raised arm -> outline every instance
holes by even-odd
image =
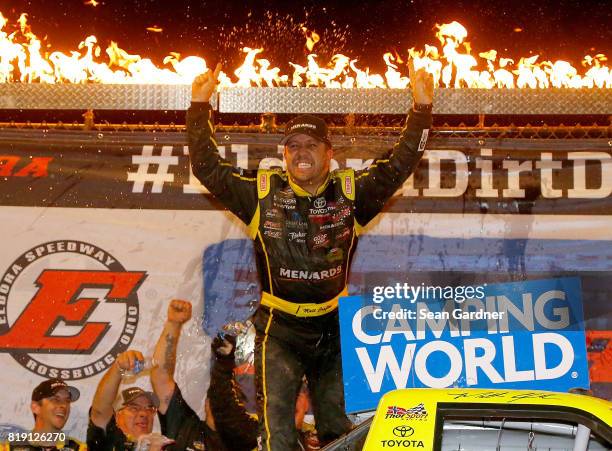
[[[175,389],[174,371],[175,371],[177,347],[183,324],[191,319],[192,311],[191,303],[180,300],[172,300],[168,308],[167,320],[156,345],[153,357],[155,364],[152,369],[151,374],[151,380],[154,391],[160,400],[160,405],[159,409],[160,413],[165,414]]]
[[[100,381],[96,390],[92,404],[90,415],[91,421],[97,426],[101,428],[105,428],[114,413],[113,408],[113,404],[117,395],[119,387],[121,383],[121,370],[133,370],[137,360],[143,362],[144,358],[141,352],[133,350],[129,350],[118,355],[115,361],[106,372]]]
[[[209,402],[216,430],[226,442],[233,443],[236,449],[250,450],[257,448],[258,426],[258,420],[249,415],[241,399],[243,395],[234,377],[235,357],[236,338],[229,336],[224,339],[216,337],[211,344],[212,354],[212,362],[210,384],[207,393],[207,401]]]
[[[434,91],[433,86],[433,77],[423,69],[415,72],[412,58],[409,62],[410,83],[412,87],[413,106],[408,115],[405,126],[401,133],[399,140],[394,146],[392,150],[383,157],[374,161],[370,167],[356,173],[356,220],[362,227],[370,221],[381,211],[387,201],[402,185],[414,171],[423,154],[432,120],[431,112]]]
[[[217,84],[221,66],[218,64],[214,72],[209,71],[195,78],[192,85],[192,103],[187,112],[186,122],[191,166],[193,173],[211,193],[244,223],[249,224],[252,220],[257,207],[256,171],[249,171],[234,167],[220,155],[218,147],[214,137],[214,130],[212,122],[212,109],[209,102]]]

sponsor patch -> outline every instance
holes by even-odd
[[[315,209],[320,209],[325,208],[326,204],[326,200],[324,197],[320,197],[316,199],[315,200],[313,204],[313,205]]]
[[[331,221],[332,217],[331,215],[327,213],[325,209],[323,209],[324,213],[320,214],[312,213],[312,209],[308,217],[309,221],[313,223],[318,225],[327,223]]]
[[[338,232],[335,236],[335,240],[338,242],[341,242],[347,240],[351,235],[351,230],[348,228]]]
[[[293,241],[301,242],[305,242],[306,234],[306,232],[288,232],[287,234],[290,240]]]
[[[294,210],[296,209],[296,205],[295,204],[291,204],[276,202],[274,202],[274,206],[281,209],[286,210]]]
[[[422,133],[420,141],[418,147],[418,152],[423,152],[425,148],[427,142],[429,131],[429,129],[424,129]]]
[[[282,230],[282,225],[280,222],[276,222],[268,220],[266,220],[263,225],[264,229],[278,230]]]
[[[337,228],[346,227],[345,223],[342,221],[338,221],[340,222],[334,222],[322,225],[320,228],[321,231],[326,230]]]
[[[265,236],[276,239],[282,239],[282,232],[277,230],[265,230],[264,232],[264,236]]]
[[[325,216],[330,217],[330,215],[328,213],[328,208],[321,208],[319,209],[310,209],[309,212],[311,216]]]
[[[274,194],[273,201],[274,206],[278,208],[285,209],[295,209],[296,207],[297,201],[293,193],[289,193],[284,191],[280,191]]]
[[[289,220],[285,222],[285,224],[288,229],[292,229],[307,230],[308,228],[308,223],[304,221],[297,221]]]
[[[328,233],[319,233],[312,238],[312,248],[315,249],[327,246],[330,244],[330,238]]]
[[[352,195],[352,178],[349,176],[345,176],[345,191],[347,195]]]
[[[266,217],[264,218],[275,219],[280,219],[282,216],[282,214],[280,210],[276,208],[272,208],[267,210],[266,209],[264,216]]]
[[[347,206],[342,208],[336,212],[332,215],[332,221],[335,222],[339,222],[346,218],[348,218],[351,214],[351,208]]]
[[[339,276],[343,274],[342,265],[339,265],[335,267],[328,270],[317,271],[299,270],[294,270],[286,268],[280,268],[279,274],[281,278],[292,280],[322,280],[331,279]]]

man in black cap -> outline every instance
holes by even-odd
[[[361,229],[381,211],[386,202],[411,174],[422,156],[432,119],[433,78],[423,70],[415,72],[410,60],[410,78],[414,103],[398,142],[384,157],[377,160],[367,169],[359,171],[349,169],[330,171],[332,147],[325,121],[310,115],[298,116],[287,125],[283,141],[286,170],[245,171],[231,166],[218,152],[211,120],[212,112],[209,100],[216,87],[220,66],[196,78],[192,85],[192,103],[186,118],[192,172],[213,195],[248,226],[249,235],[255,242],[256,260],[263,292],[260,305],[253,317],[256,332],[255,362],[261,436],[263,450],[286,451],[296,449],[297,434],[293,420],[294,406],[304,374],[307,378],[312,399],[317,431],[323,443],[331,441],[351,429],[351,423],[345,415],[337,308],[338,298],[346,294],[349,267]]]
[[[104,451],[115,451],[132,450],[141,437],[152,432],[154,419],[159,405],[159,400],[155,394],[138,387],[131,387],[122,391],[120,407],[116,411],[112,408],[122,379],[122,372],[133,370],[139,361],[144,362],[144,356],[138,351],[129,350],[118,355],[114,363],[106,372],[98,385],[90,411],[90,419],[87,434],[87,445],[89,450]]]
[[[71,403],[79,400],[80,394],[79,389],[68,385],[61,379],[55,378],[41,382],[33,391],[31,398],[31,410],[35,419],[35,425],[31,432],[27,434],[26,440],[14,441],[9,442],[9,450],[22,451],[38,450],[53,451],[60,449],[77,451],[85,449],[85,445],[72,438],[65,435],[62,431],[70,415]]]

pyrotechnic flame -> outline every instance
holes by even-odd
[[[306,27],[302,27],[302,30],[306,38],[306,47],[311,53],[313,49],[315,44],[320,41],[320,37],[316,32],[308,30]]]
[[[0,82],[82,83],[189,84],[195,76],[207,69],[206,60],[196,56],[181,57],[179,53],[172,53],[163,60],[164,67],[158,67],[148,58],[131,54],[112,41],[105,50],[107,59],[103,62],[102,50],[95,36],[88,36],[75,50],[68,53],[44,50],[40,39],[31,31],[26,14],[20,15],[12,32],[7,31],[8,20],[0,13]],[[435,26],[439,46],[426,45],[420,50],[412,48],[407,51],[414,60],[416,69],[423,68],[434,75],[434,85],[449,88],[604,88],[612,88],[612,72],[606,64],[607,58],[602,54],[584,56],[581,73],[567,61],[539,61],[539,55],[519,58],[517,64],[513,59],[501,57],[498,51],[492,49],[472,55],[467,30],[458,21]],[[407,69],[399,56],[386,53],[382,57],[386,66],[385,74],[372,73],[356,59],[342,54],[336,54],[327,62],[320,63],[317,54],[310,53],[303,63],[288,62],[293,69],[293,74],[282,74],[281,69],[263,57],[264,49],[243,47],[245,55],[241,65],[230,74],[222,72],[219,76],[220,87],[280,86],[342,88],[383,88],[406,89],[409,84]],[[303,28],[307,48],[311,52],[321,37],[313,31]],[[162,27],[152,26],[146,29],[152,32],[162,32]],[[91,0],[85,4],[97,5],[96,0]]]

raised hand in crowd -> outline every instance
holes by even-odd
[[[132,350],[127,351],[117,355],[116,363],[121,373],[132,371],[135,369],[139,362],[144,362],[145,359],[143,355],[140,351]]]
[[[191,319],[192,313],[192,306],[190,302],[175,299],[171,301],[171,302],[168,308],[167,319],[169,322],[174,323],[181,325]]]
[[[154,355],[157,365],[152,368],[151,379],[154,390],[161,400],[159,411],[159,417],[162,433],[177,442],[170,446],[168,451],[177,451],[187,449],[207,449],[222,451],[227,450],[216,430],[209,402],[205,402],[208,408],[206,421],[202,421],[200,417],[189,405],[184,399],[174,377],[178,342],[183,324],[191,319],[192,309],[190,302],[179,300],[172,300],[168,306],[167,320],[156,346]],[[224,398],[224,407],[233,406],[230,401],[233,399],[220,390],[219,396]],[[228,384],[231,388],[231,381],[232,373],[230,368]],[[231,359],[231,368],[233,368],[233,359]]]
[[[211,344],[211,348],[216,355],[222,358],[229,358],[233,359],[234,357],[236,341],[236,337],[231,335],[224,337],[218,335]]]
[[[140,351],[134,350],[129,350],[117,355],[115,361],[106,372],[98,385],[92,404],[90,416],[91,421],[97,426],[104,428],[114,414],[113,404],[117,396],[123,372],[133,370],[137,361],[144,361],[144,356]]]
[[[190,302],[182,300],[173,299],[168,306],[167,317],[164,327],[156,345],[153,357],[156,363],[151,373],[151,381],[155,392],[160,399],[160,412],[164,414],[173,395],[176,384],[174,379],[174,375],[178,342],[183,324],[190,320],[192,315],[192,307]]]
[[[87,444],[89,449],[102,450],[114,450],[119,451],[133,449],[140,437],[152,433],[154,417],[160,402],[153,393],[136,386],[130,387],[123,390],[121,396],[121,402],[115,412],[114,405],[122,379],[122,374],[136,369],[144,360],[143,354],[136,350],[129,350],[118,355],[113,363],[99,382],[90,411],[90,420],[87,432]]]

